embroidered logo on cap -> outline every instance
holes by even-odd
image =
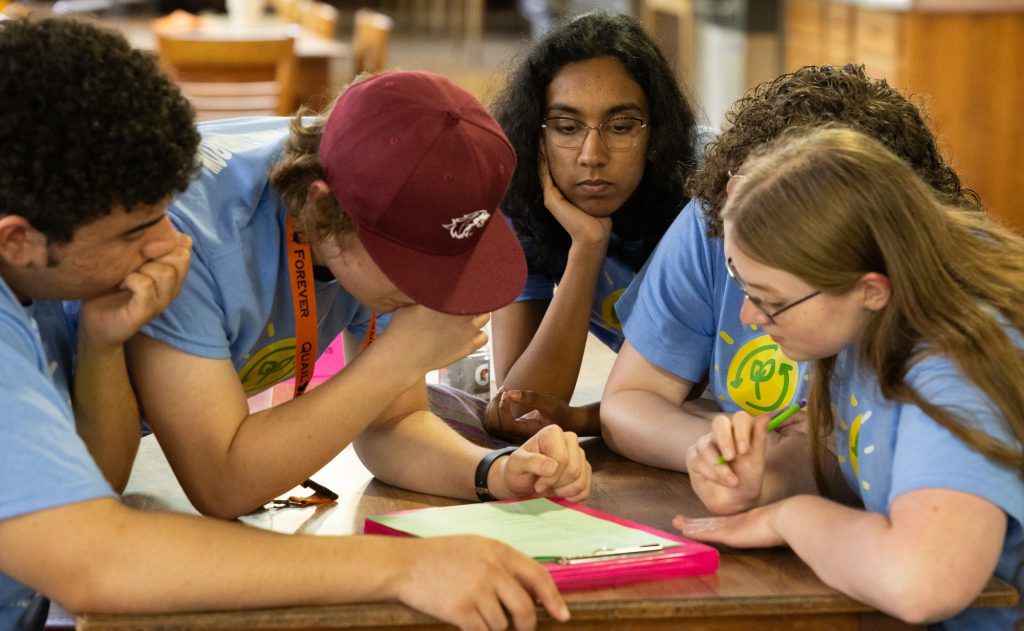
[[[484,226],[491,215],[489,211],[483,209],[474,211],[457,218],[453,218],[450,223],[443,224],[442,227],[448,229],[451,237],[455,239],[463,239],[471,236],[476,229]]]

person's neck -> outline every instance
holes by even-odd
[[[18,300],[23,306],[28,306],[32,304],[33,300],[24,291],[20,289],[20,284],[15,275],[2,265],[0,265],[0,281],[9,287],[11,291]]]

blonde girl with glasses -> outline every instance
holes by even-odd
[[[688,199],[683,191],[685,179],[695,169],[707,131],[697,128],[694,108],[686,99],[661,51],[637,21],[625,16],[599,12],[580,16],[554,29],[534,45],[514,71],[494,108],[495,116],[516,149],[517,167],[502,207],[523,244],[529,267],[527,286],[514,303],[493,313],[492,324],[494,376],[502,389],[486,409],[485,428],[500,435],[527,436],[551,421],[584,435],[599,433],[598,406],[570,408],[589,331],[616,352],[624,338],[613,306]]]
[[[721,210],[731,190],[744,180],[743,164],[751,151],[793,127],[840,123],[874,137],[908,163],[932,189],[935,196],[972,213],[979,203],[974,193],[962,187],[956,174],[945,162],[920,110],[883,80],[868,78],[862,66],[806,66],[758,86],[733,105],[719,134],[706,148],[703,163],[686,183],[693,200],[680,213],[643,269],[616,305],[626,339],[611,370],[601,403],[602,436],[612,449],[636,461],[668,469],[686,471],[687,451],[708,431],[718,414],[749,422],[755,417],[780,411],[805,399],[811,376],[805,365],[781,351],[779,343],[764,325],[743,325],[739,316],[744,305],[762,308],[770,321],[785,323],[816,306],[819,296],[795,303],[809,293],[778,298],[759,293],[740,272],[736,283],[722,247]],[[806,437],[800,432],[802,413],[788,426],[771,434],[769,458],[787,461],[806,448]],[[703,398],[686,401],[702,390]]]
[[[698,519],[679,516],[673,522],[686,536],[736,547],[790,546],[826,583],[889,614],[915,624],[939,622],[946,629],[1009,629],[1021,619],[1022,606],[966,610],[994,573],[1023,587],[1024,532],[1024,239],[982,216],[943,205],[907,164],[875,140],[852,130],[832,127],[784,138],[775,149],[750,159],[722,211],[725,253],[752,299],[790,301],[812,292],[821,292],[774,323],[748,299],[740,313],[744,324],[765,327],[790,358],[814,363],[808,414],[812,461],[765,461],[766,416],[751,424],[720,422],[691,451],[687,462],[693,487],[712,512],[732,516]],[[838,467],[848,488],[864,507],[845,505],[816,494],[828,470]],[[726,452],[734,454],[726,464],[716,464]]]

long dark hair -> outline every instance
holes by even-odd
[[[569,236],[552,215],[545,210],[538,172],[538,156],[541,133],[540,125],[545,114],[547,88],[557,73],[568,64],[606,56],[618,59],[644,92],[649,105],[651,138],[644,175],[637,189],[616,215],[616,223],[623,221],[630,226],[630,234],[644,238],[642,247],[616,253],[636,271],[640,268],[675,217],[688,200],[684,191],[685,180],[696,165],[696,118],[694,110],[683,94],[667,61],[655,43],[636,20],[622,15],[597,12],[582,15],[554,29],[533,47],[511,75],[508,83],[495,102],[494,115],[517,151],[517,167],[502,206],[524,243],[531,273],[540,273],[556,279],[562,275],[570,242]]]

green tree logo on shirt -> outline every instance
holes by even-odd
[[[287,379],[294,375],[295,363],[295,337],[277,341],[253,354],[251,358],[239,372],[239,377],[247,396],[251,396]]]
[[[734,354],[729,367],[727,378],[729,395],[735,403],[752,415],[757,415],[783,408],[790,403],[794,396],[798,385],[799,372],[797,363],[791,360],[782,353],[777,343],[771,340],[770,336],[763,335],[747,342]]]

